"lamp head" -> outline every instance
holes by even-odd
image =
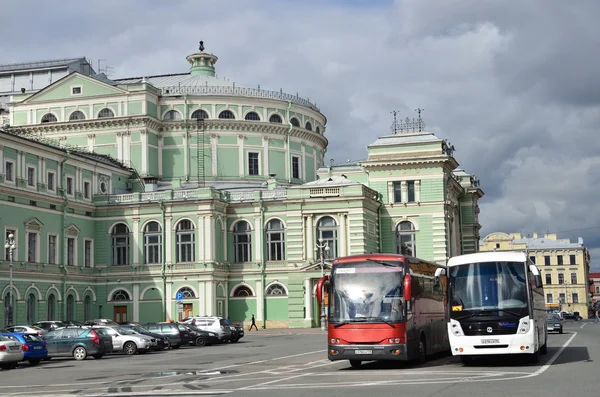
[[[4,246],[5,249],[9,249],[10,247],[10,246],[7,242]]]
[[[12,233],[10,233],[8,237],[8,238],[12,240],[14,238],[14,234]]]

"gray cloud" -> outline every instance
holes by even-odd
[[[576,6],[559,1],[445,0],[378,2],[371,6],[363,1],[299,2],[267,0],[256,2],[250,9],[245,1],[200,2],[188,0],[174,2],[109,0],[92,10],[86,2],[63,0],[59,6],[42,1],[30,1],[27,7],[10,1],[0,19],[3,36],[12,38],[3,43],[3,62],[21,61],[85,55],[95,60],[102,58],[113,67],[113,77],[123,77],[188,71],[185,56],[196,49],[198,40],[204,39],[208,50],[219,56],[218,73],[241,85],[296,92],[318,103],[329,121],[327,131],[330,145],[326,158],[341,161],[366,157],[365,146],[389,131],[392,109],[398,109],[403,117],[415,117],[414,109],[422,106],[428,127],[440,137],[449,138],[457,149],[456,156],[462,167],[480,177],[486,195],[481,202],[483,235],[493,231],[520,232],[563,232],[560,237],[583,237],[594,253],[600,253],[598,192],[600,140],[596,138],[600,117],[600,79],[596,78],[600,57],[596,55],[600,26],[596,22],[600,4],[594,1],[579,1]]]

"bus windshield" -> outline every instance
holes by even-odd
[[[518,262],[485,262],[460,265],[449,268],[449,296],[452,314],[458,314],[455,312],[472,311],[504,310],[520,312],[528,307],[526,272],[525,264]]]
[[[329,323],[362,322],[382,322],[401,321],[403,313],[402,281],[403,267],[399,266],[388,267],[371,263],[351,263],[336,267],[331,282]]]

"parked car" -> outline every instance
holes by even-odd
[[[580,316],[579,312],[577,312],[571,313],[563,312],[563,318],[566,320],[573,320],[577,321],[582,320],[582,316]]]
[[[128,355],[132,355],[138,352],[140,353],[144,353],[154,348],[157,344],[156,339],[145,335],[140,334],[132,330],[121,327],[117,325],[113,326],[99,325],[97,326],[93,326],[92,329],[102,329],[112,337],[113,351],[121,351]]]
[[[92,329],[88,327],[68,327],[48,332],[45,336],[48,349],[48,354],[50,357],[63,356],[71,356],[78,360],[84,360],[89,356],[99,359],[103,357],[106,353],[110,353],[113,349],[112,338],[104,329]]]
[[[188,329],[180,324],[176,323],[162,322],[157,323],[149,323],[142,326],[151,332],[160,334],[168,338],[173,349],[177,349],[182,346],[186,346],[191,340],[190,335]]]
[[[108,319],[95,319],[91,320],[88,320],[83,323],[83,325],[90,326],[101,325],[105,325],[116,326],[119,324],[118,323],[112,320]]]
[[[7,327],[6,330],[9,333],[32,333],[36,334],[41,335],[44,333],[42,329],[38,327],[34,326],[10,326],[12,327]]]
[[[156,339],[157,343],[153,350],[164,350],[170,348],[170,343],[169,338],[163,335],[157,333],[151,332],[145,328],[140,325],[128,324],[120,325],[123,328],[132,330],[142,335],[148,336],[148,337]]]
[[[190,335],[190,339],[191,339],[189,343],[194,345],[203,347],[204,346],[209,346],[215,343],[218,343],[219,341],[217,334],[208,331],[202,330],[190,324],[179,324],[182,326],[186,327]]]
[[[21,343],[11,339],[6,336],[0,336],[0,367],[3,369],[13,369],[17,367],[18,362],[23,360],[24,354]]]
[[[68,320],[62,320],[64,321],[60,321],[65,325],[63,326],[80,326],[84,325],[82,323],[78,321]]]
[[[233,324],[229,326],[231,330],[231,335],[230,342],[235,343],[237,343],[245,334],[243,326],[235,324],[236,325]]]
[[[66,324],[61,321],[40,321],[33,324],[32,323],[32,327],[36,327],[41,329],[42,335],[47,333],[47,332],[62,328],[66,326]]]
[[[28,361],[32,365],[37,365],[48,356],[47,343],[41,336],[36,333],[2,333],[0,336],[5,336],[22,344],[22,348],[24,355],[23,361]]]
[[[563,328],[562,319],[558,314],[552,313],[548,313],[546,317],[547,317],[547,330],[550,332],[557,332],[561,334],[563,334]]]
[[[225,342],[231,339],[231,334],[232,334],[230,326],[227,324],[226,320],[220,317],[206,316],[195,316],[183,320],[182,322],[185,324],[190,324],[194,325],[198,328],[204,330],[215,333],[217,334],[221,342]]]

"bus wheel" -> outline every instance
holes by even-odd
[[[545,338],[544,343],[540,348],[540,353],[544,355],[547,354],[548,350],[547,349],[547,332],[545,332]]]
[[[465,355],[461,355],[460,358],[461,363],[466,366],[468,366],[474,363],[474,358],[471,356]]]
[[[425,363],[427,358],[425,337],[424,339],[423,335],[420,339],[418,347],[418,363],[421,364]]]
[[[360,360],[349,360],[352,367],[353,368],[360,368],[361,366],[362,361]]]

